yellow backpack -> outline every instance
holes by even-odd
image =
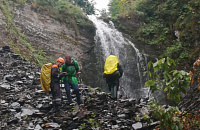
[[[51,78],[51,71],[52,63],[46,63],[48,64],[44,64],[41,69],[40,80],[41,86],[43,91],[44,90],[45,92],[49,92],[50,88]]]
[[[118,57],[114,55],[111,55],[107,57],[105,62],[104,69],[104,73],[107,74],[112,74],[113,73],[118,69],[117,66],[119,62],[119,61]]]

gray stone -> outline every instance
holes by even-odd
[[[27,115],[31,115],[35,112],[33,110],[27,109],[22,109],[21,117],[22,115],[22,117]]]
[[[41,126],[40,126],[38,123],[34,129],[35,130],[43,130]]]
[[[15,109],[20,108],[20,104],[17,102],[15,102],[11,104],[11,108]]]
[[[16,82],[18,85],[22,85],[23,83],[23,81],[18,81]]]
[[[122,115],[116,115],[120,118],[125,118],[125,114],[120,114]]]
[[[57,123],[46,123],[51,127],[56,128],[60,128],[60,125]]]
[[[136,122],[138,123],[132,124],[132,127],[136,130],[142,128],[142,123],[140,122]]]
[[[8,84],[3,84],[1,85],[0,86],[0,90],[3,91],[10,89],[10,85]]]

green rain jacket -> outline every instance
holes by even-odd
[[[78,83],[77,78],[75,76],[78,71],[79,73],[79,65],[77,61],[73,58],[71,60],[72,62],[68,64],[68,63],[65,62],[62,66],[61,68],[61,72],[67,72],[67,75],[62,78],[62,82],[67,82],[73,85],[77,85]]]

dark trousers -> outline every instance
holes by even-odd
[[[60,84],[58,83],[51,83],[51,87],[50,85],[52,93],[52,98],[53,106],[55,111],[60,111],[61,101],[61,95],[62,97],[60,89]]]
[[[109,90],[111,93],[111,97],[115,100],[117,100],[117,92],[119,88],[119,82],[114,83],[116,82],[112,83],[108,83]]]
[[[70,87],[71,85],[73,90],[74,88],[74,93],[76,94],[77,100],[78,105],[80,105],[81,101],[80,103],[80,95],[78,85],[73,85],[67,82],[64,82],[65,86],[65,91],[66,89],[67,98],[70,105],[72,102],[71,96],[70,93]]]

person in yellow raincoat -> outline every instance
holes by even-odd
[[[120,76],[121,78],[123,74],[123,70],[120,64],[119,63],[118,57],[113,55],[111,55],[107,57],[105,62],[104,69],[104,73],[103,77],[106,78],[106,82],[109,88],[109,90],[111,93],[111,95],[112,99],[117,100],[117,92],[119,88],[119,82]]]

